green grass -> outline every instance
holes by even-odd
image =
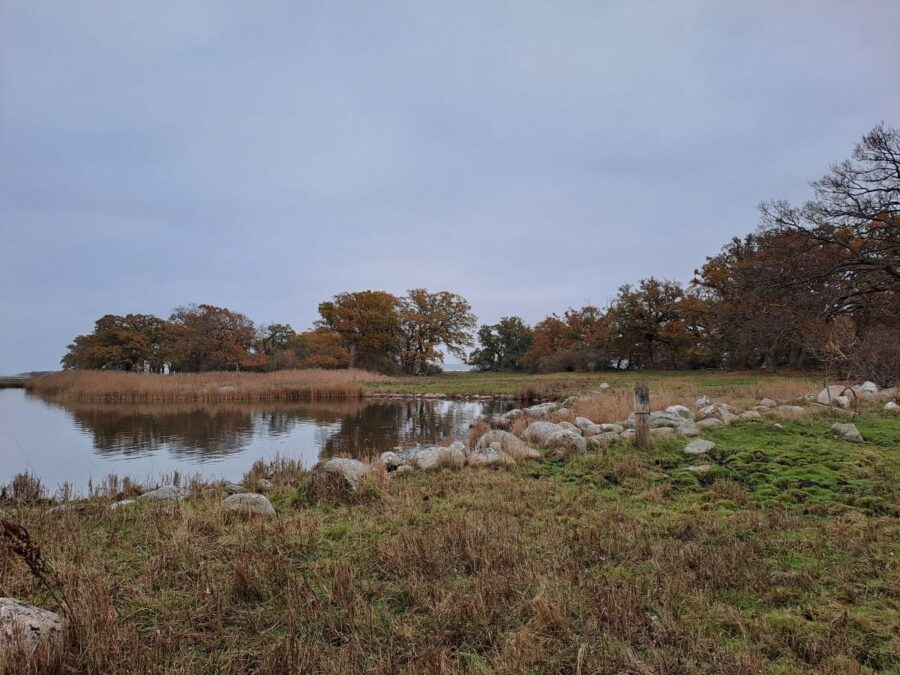
[[[67,656],[66,667],[79,672],[506,672],[813,673],[896,672],[900,665],[898,486],[900,482],[900,420],[870,413],[855,420],[867,442],[854,444],[832,438],[828,416],[784,422],[785,432],[772,431],[769,420],[725,427],[707,435],[720,446],[705,459],[683,454],[684,439],[666,439],[643,453],[624,443],[562,462],[538,461],[508,468],[414,473],[369,484],[357,495],[309,492],[309,476],[291,469],[273,473],[275,520],[224,519],[217,488],[203,488],[178,508],[142,503],[133,511],[107,512],[105,498],[88,501],[73,513],[49,514],[45,506],[5,507],[23,521],[60,571],[81,619],[82,634]],[[51,605],[16,559],[0,553],[0,593]],[[715,466],[709,475],[693,475],[683,468],[703,461]]]

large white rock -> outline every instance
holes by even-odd
[[[583,430],[596,426],[593,421],[585,417],[580,416],[575,418],[575,425]],[[590,435],[589,433],[585,435]]]
[[[455,442],[448,447],[436,446],[425,448],[416,453],[412,461],[415,466],[421,470],[427,471],[443,468],[462,467],[466,461],[466,456],[464,450],[464,445],[458,442]]]
[[[829,405],[838,397],[842,395],[845,390],[844,385],[830,385],[818,394],[817,399],[818,403]]]
[[[138,498],[156,501],[179,501],[185,499],[189,496],[190,492],[187,488],[181,486],[167,485],[143,494]]]
[[[554,434],[566,430],[561,426],[551,422],[539,421],[531,424],[526,428],[523,434],[526,441],[542,445],[546,445],[549,438]]]
[[[581,435],[571,431],[563,429],[552,434],[545,443],[545,447],[555,450],[554,456],[558,458],[563,458],[568,456],[577,452],[585,452],[587,445],[587,441]]]
[[[508,464],[515,461],[507,455],[501,450],[499,441],[491,444],[492,446],[475,449],[469,452],[467,459],[468,464],[472,466],[483,466],[497,464]]]
[[[682,405],[673,405],[666,408],[665,412],[677,415],[685,419],[692,420],[694,419],[694,415],[692,411],[687,407]]]
[[[340,475],[352,489],[356,489],[369,470],[369,466],[357,460],[348,458],[331,458],[320,469],[326,473]]]
[[[703,395],[695,399],[693,403],[694,407],[698,408],[702,408],[706,406],[710,405],[711,401],[707,395]]]
[[[39,648],[51,652],[62,647],[66,622],[63,617],[58,614],[12,598],[2,597],[0,601],[0,653],[17,644],[14,640],[21,640],[20,645],[30,654]]]
[[[720,419],[715,417],[711,417],[699,421],[695,423],[696,426],[702,428],[707,428],[724,426],[724,422]]]
[[[513,434],[505,431],[497,430],[490,430],[483,435],[475,444],[475,450],[478,450],[491,447],[495,443],[500,443],[503,452],[514,459],[537,459],[541,456],[539,451],[527,445],[520,439]]]
[[[694,437],[700,435],[700,429],[693,420],[685,420],[681,425],[676,428],[677,435],[683,437]]]
[[[716,447],[715,443],[711,441],[697,438],[691,441],[684,449],[684,453],[694,455],[703,454],[712,450]]]
[[[773,399],[769,398],[764,398],[760,400],[759,405],[768,408],[773,408],[777,406],[777,402]]]
[[[777,409],[779,413],[787,414],[791,415],[804,413],[806,410],[804,407],[795,405],[780,405]]]
[[[753,410],[749,410],[739,414],[738,418],[744,421],[753,420],[758,420],[762,418],[762,415],[758,412]]]
[[[523,411],[526,416],[539,419],[545,419],[552,413],[562,407],[557,403],[544,403],[525,408]]]
[[[893,401],[890,401],[884,405],[884,411],[890,413],[896,413],[900,412],[900,405]]]
[[[255,493],[237,493],[229,496],[223,500],[222,505],[224,511],[234,513],[261,515],[267,516],[276,514],[276,511],[268,499],[263,495]]]
[[[837,437],[852,442],[863,442],[864,439],[855,425],[851,423],[836,423],[832,425],[831,430],[832,434]]]

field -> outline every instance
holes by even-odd
[[[175,507],[143,502],[132,510],[108,511],[109,501],[137,494],[137,487],[115,483],[68,511],[50,513],[47,502],[2,504],[4,509],[25,525],[59,573],[79,625],[61,666],[76,672],[171,672],[764,673],[895,673],[900,666],[900,487],[900,421],[871,406],[853,419],[866,440],[856,444],[834,438],[829,429],[838,414],[827,411],[778,419],[785,429],[773,429],[771,417],[704,432],[719,445],[706,459],[708,474],[685,471],[697,461],[681,452],[686,439],[658,439],[652,451],[640,452],[625,441],[557,463],[547,459],[496,469],[467,468],[392,477],[378,471],[356,492],[321,488],[289,461],[252,468],[248,481],[267,474],[275,484],[269,496],[278,513],[273,519],[233,519],[222,514],[222,487],[196,484],[192,497]],[[651,376],[651,387],[669,397],[701,390],[718,398],[726,391],[737,398],[810,391],[810,383],[742,375]],[[51,608],[55,604],[19,560],[5,550],[0,553],[0,593]],[[615,394],[579,402],[581,406],[618,406]],[[518,380],[484,378],[484,384],[509,390]],[[594,376],[567,385],[581,391],[600,383]],[[624,390],[629,381],[606,377]],[[430,380],[445,386],[455,375]]]

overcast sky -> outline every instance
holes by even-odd
[[[878,121],[900,125],[900,3],[895,0],[722,1],[458,2],[120,2],[0,0],[0,373],[56,368],[68,342],[103,314],[137,312],[167,316],[175,305],[206,302],[242,311],[258,322],[281,321],[303,330],[316,318],[317,303],[342,290],[426,288],[464,294],[483,323],[516,313],[531,322],[566,307],[606,303],[620,284],[651,275],[684,281],[731,237],[754,229],[758,201],[771,198],[804,199],[808,181],[821,175]]]

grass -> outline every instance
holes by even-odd
[[[704,459],[683,454],[684,439],[661,439],[650,452],[638,452],[624,442],[562,462],[538,461],[495,470],[473,469],[372,479],[356,494],[310,488],[310,476],[288,461],[252,469],[250,479],[266,474],[276,483],[270,496],[279,516],[269,519],[226,519],[219,506],[224,494],[215,486],[198,486],[193,497],[176,507],[141,502],[134,510],[107,511],[108,502],[136,491],[126,484],[114,485],[115,496],[95,496],[71,511],[50,514],[45,503],[2,505],[26,526],[55,565],[78,616],[81,631],[64,656],[63,667],[76,672],[171,672],[760,673],[895,673],[900,667],[900,525],[900,420],[869,411],[854,420],[867,440],[857,445],[832,438],[827,414],[781,420],[785,431],[772,431],[770,420],[733,425],[707,434],[720,447]],[[51,607],[50,599],[16,559],[0,552],[0,593]],[[684,470],[698,461],[712,465],[710,473],[697,475]]]
[[[0,377],[0,389],[11,388],[24,388],[26,379],[22,377]]]
[[[458,372],[422,377],[396,377],[370,382],[368,390],[380,393],[445,394],[449,396],[468,395],[507,395],[523,399],[562,399],[568,396],[595,391],[601,383],[607,383],[615,390],[630,396],[635,381],[644,380],[650,383],[652,393],[665,393],[682,404],[699,394],[726,397],[739,390],[751,395],[762,392],[761,396],[793,398],[821,388],[821,378],[815,374],[803,373],[766,374],[759,371],[735,372],[713,371],[609,371],[596,373],[565,373],[543,374],[476,372]]]
[[[105,371],[66,371],[30,378],[25,385],[28,390],[49,398],[68,401],[86,401],[128,403],[141,402],[209,402],[234,401],[321,400],[362,398],[365,394],[367,383],[380,381],[382,376],[359,370],[309,370],[289,370],[266,373],[224,372],[164,375]]]

